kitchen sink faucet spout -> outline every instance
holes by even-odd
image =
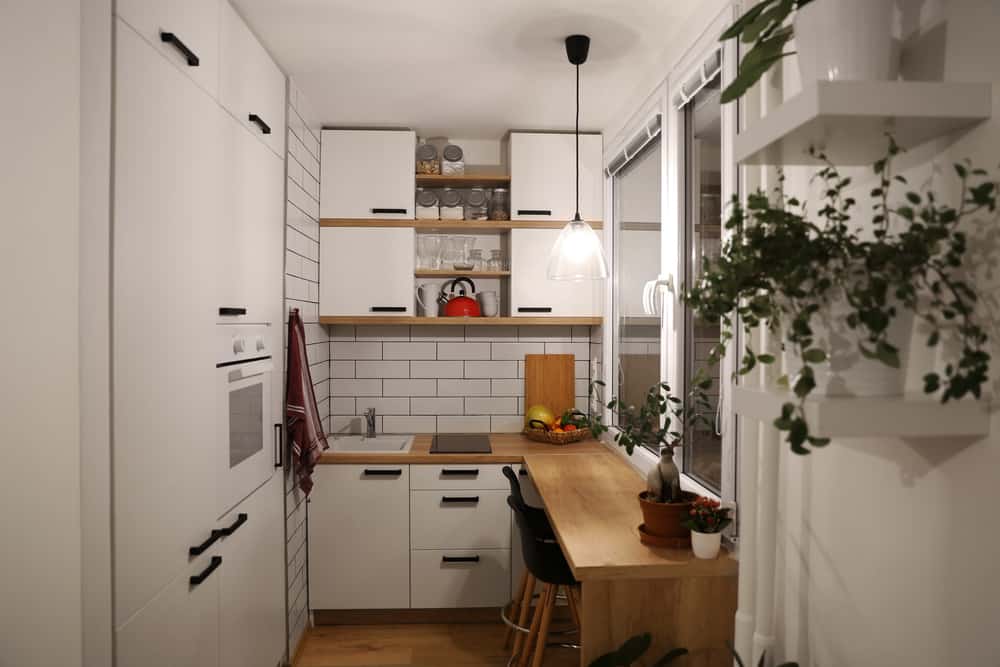
[[[367,408],[364,413],[366,424],[366,438],[376,438],[376,412],[374,408]]]

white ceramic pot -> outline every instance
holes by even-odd
[[[696,558],[703,559],[714,559],[718,556],[721,546],[721,533],[702,533],[692,530],[691,535],[692,550]]]
[[[795,46],[803,86],[817,80],[828,81],[852,80],[857,81],[891,80],[898,78],[900,49],[893,35],[895,16],[895,0],[815,0],[796,12],[794,24]]]

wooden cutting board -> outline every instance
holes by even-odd
[[[525,399],[524,406],[525,410],[534,405],[546,405],[558,416],[575,407],[575,356],[571,354],[544,354],[538,355],[530,354],[525,356]]]

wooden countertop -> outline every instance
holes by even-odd
[[[426,463],[453,464],[522,463],[527,455],[542,454],[559,458],[571,454],[591,456],[595,454],[603,454],[608,450],[594,439],[567,445],[554,445],[533,441],[519,434],[490,434],[490,440],[493,451],[488,454],[430,454],[432,435],[417,435],[409,452],[403,453],[327,452],[321,455],[320,464],[422,464]]]
[[[716,560],[695,559],[689,549],[650,548],[640,542],[638,530],[642,518],[637,496],[646,487],[640,475],[616,453],[605,449],[598,454],[563,456],[546,453],[529,453],[524,457],[527,469],[545,504],[546,511],[573,572],[578,580],[723,576],[737,576],[739,562],[725,552]]]

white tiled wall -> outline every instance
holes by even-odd
[[[435,325],[431,326],[329,326],[331,370],[329,382],[332,432],[337,433],[358,433],[364,428],[362,415],[367,408],[376,409],[378,431],[392,433],[464,432],[515,432],[521,430],[524,407],[524,358],[525,354],[558,353],[576,355],[576,401],[578,409],[586,411],[591,356],[600,359],[598,341],[600,328],[559,326],[528,327]]]
[[[286,310],[297,307],[304,321],[310,370],[320,414],[325,416],[324,424],[329,432],[331,407],[329,378],[331,374],[328,333],[318,322],[319,236],[318,214],[320,141],[319,125],[313,121],[306,104],[294,84],[290,81],[288,100],[288,129],[285,278]],[[308,605],[307,534],[307,506],[290,470],[286,480],[286,560],[288,571],[288,636],[290,651],[294,652],[309,623]]]

